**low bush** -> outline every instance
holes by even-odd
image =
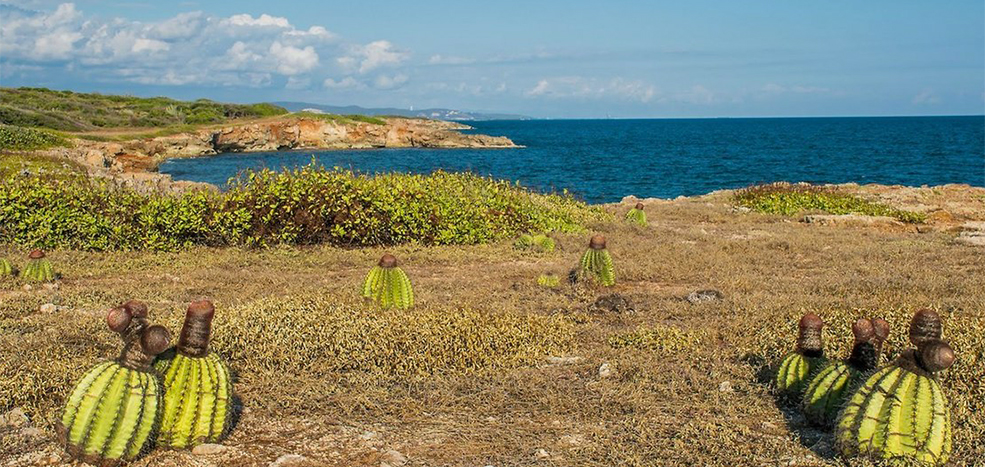
[[[372,176],[312,165],[284,172],[262,171],[249,172],[231,182],[227,193],[201,191],[179,194],[143,193],[107,182],[80,177],[56,178],[43,175],[8,179],[0,182],[0,242],[38,248],[69,248],[87,250],[171,250],[192,245],[263,247],[278,244],[330,244],[342,246],[391,245],[412,242],[424,244],[476,244],[507,238],[524,231],[580,231],[583,223],[606,218],[602,211],[566,196],[536,194],[511,183],[473,175],[436,172],[430,175],[384,174]]]
[[[0,124],[0,150],[31,150],[44,149],[56,146],[63,146],[67,144],[66,140],[60,136],[51,132],[39,129]]]
[[[320,120],[337,122],[341,124],[357,122],[369,123],[376,125],[385,125],[386,121],[382,118],[370,116],[354,114],[345,115],[335,114],[325,114],[309,112],[299,112],[294,115],[302,117]]]
[[[921,223],[927,218],[924,214],[897,209],[887,205],[866,200],[857,196],[845,193],[833,188],[828,188],[823,186],[780,183],[753,186],[736,192],[733,199],[737,205],[747,207],[763,213],[784,215],[788,216],[807,211],[820,211],[832,214],[856,214],[874,216],[889,216],[908,223]]]

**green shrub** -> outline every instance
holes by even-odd
[[[907,223],[922,223],[926,218],[925,214],[902,210],[883,204],[866,200],[860,197],[842,192],[836,189],[813,185],[792,185],[785,182],[748,187],[735,193],[733,200],[737,205],[747,207],[763,213],[791,216],[804,211],[820,211],[832,214],[856,214],[874,216],[890,216]]]
[[[47,131],[38,129],[0,124],[0,150],[34,150],[67,145],[66,140],[57,134]]]
[[[390,245],[411,242],[426,244],[477,244],[511,237],[522,231],[580,231],[582,223],[605,218],[605,213],[565,196],[535,194],[509,182],[471,175],[436,172],[430,175],[386,174],[370,176],[311,165],[282,173],[267,170],[250,172],[233,181],[225,194],[201,191],[179,194],[145,193],[80,176],[57,179],[45,175],[13,178],[0,182],[0,242],[40,248],[70,248],[87,250],[138,249],[171,250],[192,245],[229,245],[262,246],[281,244],[331,244],[343,246]]]
[[[357,122],[369,123],[376,125],[385,125],[386,121],[381,118],[370,116],[354,114],[345,115],[307,112],[297,112],[295,115],[306,118],[336,122],[343,124]]]

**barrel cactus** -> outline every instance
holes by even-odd
[[[552,288],[560,286],[560,279],[557,275],[550,273],[546,273],[540,275],[537,280],[538,285],[543,287]]]
[[[385,254],[379,261],[377,266],[372,268],[365,279],[362,290],[363,296],[376,302],[383,308],[395,307],[399,309],[407,309],[414,305],[414,297],[411,283],[405,272],[397,266],[397,258],[390,254]]]
[[[161,426],[158,438],[159,444],[174,448],[189,448],[199,444],[217,442],[227,432],[232,412],[232,379],[226,366],[215,353],[209,351],[211,327],[215,309],[211,302],[206,300],[190,303],[176,346],[160,356],[154,365],[163,378],[164,394]]]
[[[0,258],[0,277],[13,275],[14,271],[13,265],[5,258]]]
[[[644,205],[640,202],[635,205],[626,215],[626,220],[631,223],[636,224],[642,226],[647,226],[648,224],[646,215],[644,211]]]
[[[168,347],[170,334],[164,327],[148,323],[146,306],[139,302],[132,301],[108,311],[107,323],[111,330],[120,334],[124,342],[124,348],[117,360],[100,363],[85,373],[68,398],[61,417],[56,426],[60,441],[73,458],[95,465],[117,465],[135,459],[143,452],[157,423],[161,401],[160,381],[151,366],[154,357]]]
[[[888,338],[889,330],[888,322],[879,318],[871,320],[862,318],[853,325],[854,344],[849,357],[843,361],[831,361],[820,369],[807,385],[803,398],[803,408],[806,418],[813,423],[827,427],[834,423],[839,412],[850,395],[878,365],[882,343]]]
[[[615,277],[612,259],[606,248],[606,241],[605,237],[599,234],[592,237],[590,241],[588,249],[581,258],[579,266],[579,272],[583,275],[589,276],[595,279],[603,286],[611,286],[615,284]]]
[[[46,257],[45,253],[41,250],[33,250],[29,255],[29,261],[20,274],[21,278],[28,281],[39,282],[49,282],[54,280],[54,276],[53,267],[50,261]]]
[[[874,374],[851,396],[836,425],[836,447],[844,457],[863,456],[930,465],[940,465],[946,463],[952,448],[949,403],[934,374],[951,366],[955,360],[955,353],[940,337],[940,317],[932,311],[922,309],[911,320],[910,339],[915,348],[906,351],[892,363]]]
[[[810,313],[803,316],[799,322],[799,331],[795,350],[786,355],[781,362],[776,377],[776,385],[781,394],[786,396],[799,397],[813,373],[826,363],[823,352],[822,330],[823,322],[816,314]]]
[[[520,235],[514,243],[514,247],[518,249],[527,249],[534,248],[543,252],[552,252],[555,248],[555,241],[550,237],[545,234],[525,234]]]

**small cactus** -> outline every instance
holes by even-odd
[[[610,255],[606,249],[606,240],[604,236],[600,235],[596,235],[591,238],[588,249],[581,258],[579,266],[579,272],[583,275],[587,275],[592,277],[604,286],[611,286],[615,284],[615,277],[613,263]]]
[[[411,283],[405,272],[397,266],[397,258],[390,254],[385,254],[380,260],[377,266],[372,268],[365,279],[362,290],[362,296],[376,302],[383,308],[395,307],[399,309],[407,309],[414,305],[414,298]]]
[[[95,465],[118,465],[136,458],[143,452],[156,425],[161,402],[160,381],[151,366],[154,357],[168,346],[170,335],[162,326],[148,324],[146,306],[139,302],[131,301],[109,311],[106,320],[111,330],[120,334],[125,344],[120,356],[114,361],[100,363],[85,373],[68,398],[61,417],[56,426],[61,443],[73,458]]]
[[[514,247],[517,249],[526,249],[535,248],[543,252],[552,252],[555,248],[555,241],[550,237],[542,233],[540,234],[521,234],[514,243]]]
[[[12,264],[8,260],[4,258],[0,258],[0,277],[6,276],[10,276],[14,274],[14,269]]]
[[[799,322],[799,331],[796,349],[784,357],[780,364],[776,379],[776,384],[779,391],[786,396],[799,397],[812,374],[820,368],[826,361],[823,354],[823,347],[822,334],[823,322],[816,314],[810,313],[803,316]]]
[[[550,288],[558,287],[560,284],[560,279],[557,275],[550,273],[542,274],[538,277],[537,282],[539,286]]]
[[[176,347],[161,355],[153,366],[162,374],[164,390],[163,413],[158,440],[160,444],[174,448],[189,448],[199,444],[218,442],[228,429],[232,410],[232,380],[228,369],[216,354],[209,351],[211,324],[216,310],[211,302],[203,300],[191,303],[186,312],[186,317]]]
[[[882,343],[888,338],[889,330],[888,322],[879,318],[870,320],[862,318],[858,320],[852,327],[854,338],[853,348],[847,360],[830,362],[819,370],[807,385],[803,398],[803,408],[806,418],[813,423],[823,426],[829,426],[834,423],[839,412],[850,395],[878,365]]]
[[[852,395],[837,422],[835,441],[838,450],[844,457],[867,456],[876,458],[911,461],[932,465],[941,465],[946,463],[952,448],[950,413],[947,399],[934,374],[951,366],[955,360],[955,353],[945,342],[940,340],[941,325],[939,315],[929,310],[921,310],[916,313],[911,322],[910,339],[915,348],[906,351],[892,363],[874,374]]]
[[[639,202],[626,214],[626,220],[631,223],[636,224],[642,226],[647,226],[648,223],[643,203]]]
[[[55,278],[51,262],[46,257],[45,253],[41,250],[33,250],[29,255],[29,261],[19,275],[23,280],[35,282],[50,282]]]

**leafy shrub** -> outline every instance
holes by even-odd
[[[67,144],[66,140],[58,135],[45,130],[0,124],[0,150],[30,150],[43,149],[55,146],[62,146]]]
[[[510,237],[521,231],[579,231],[583,223],[604,218],[605,213],[565,196],[534,194],[509,182],[471,175],[436,172],[430,175],[386,174],[370,176],[311,165],[281,173],[266,170],[248,173],[233,181],[225,194],[201,191],[179,194],[143,193],[104,181],[75,177],[56,179],[46,176],[17,177],[0,182],[0,242],[43,248],[63,247],[88,250],[137,249],[171,250],[192,245],[229,245],[266,246],[278,244],[331,244],[345,246],[390,245],[411,242],[426,244],[477,244]]]
[[[786,182],[754,186],[738,191],[732,200],[738,205],[747,207],[764,213],[790,216],[805,211],[821,211],[832,214],[856,214],[874,216],[890,216],[907,223],[922,223],[926,218],[925,214],[897,209],[883,204],[866,200],[857,196],[841,192],[836,189],[813,185],[793,185]]]

